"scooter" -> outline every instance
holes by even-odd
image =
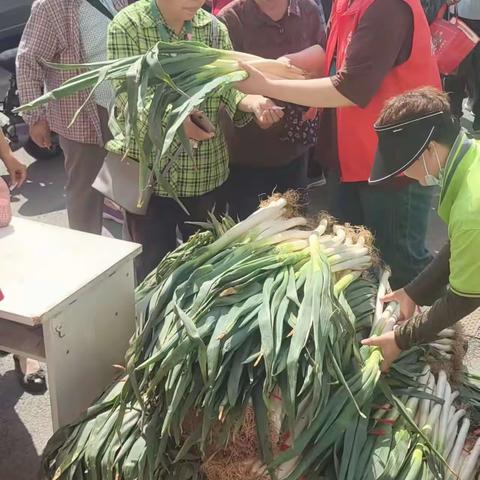
[[[55,134],[52,139],[52,147],[48,149],[39,147],[30,137],[28,131],[28,127],[20,115],[13,111],[20,105],[17,86],[15,61],[17,53],[17,47],[0,53],[0,67],[7,71],[10,75],[8,88],[4,98],[0,102],[0,127],[7,138],[10,142],[12,150],[16,150],[23,147],[29,155],[38,160],[43,160],[56,157],[62,152],[58,142],[58,138]]]

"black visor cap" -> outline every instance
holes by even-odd
[[[374,126],[378,137],[378,146],[373,165],[369,181],[370,184],[378,184],[402,173],[419,158],[428,146],[434,135],[436,129],[439,124],[445,117],[444,112],[438,112],[427,116],[394,125],[384,126]]]

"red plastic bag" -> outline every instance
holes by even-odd
[[[448,21],[442,18],[443,14],[446,10],[442,10],[431,26],[433,55],[437,58],[438,66],[441,74],[446,75],[451,75],[456,71],[461,63],[470,53],[476,46],[480,39],[466,24],[454,16]]]

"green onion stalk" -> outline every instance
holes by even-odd
[[[419,467],[422,475],[448,472],[432,444],[445,450],[459,468],[469,472],[476,461],[476,449],[468,456],[457,455],[465,445],[464,433],[469,430],[458,411],[453,387],[447,403],[438,398],[446,391],[444,375],[436,376],[426,368],[423,349],[417,348],[404,353],[385,378],[380,375],[381,351],[358,344],[375,328],[387,325],[398,309],[391,305],[388,315],[377,309],[379,277],[372,268],[375,258],[369,237],[361,230],[335,224],[329,217],[322,218],[317,226],[299,216],[292,215],[284,198],[275,198],[239,224],[227,217],[203,223],[204,231],[196,234],[165,258],[137,290],[137,325],[119,377],[77,421],[53,434],[42,457],[43,474],[49,479],[175,479],[186,480],[207,476],[217,462],[225,468],[241,467],[245,480],[260,475],[291,480],[329,475],[341,479],[394,478],[407,472],[413,476]],[[254,416],[256,431],[252,433],[256,449],[237,462],[232,458],[243,453],[242,447],[236,443],[251,412]],[[433,418],[439,410],[449,417],[435,434]]]
[[[127,155],[134,138],[138,138],[138,118],[142,115],[148,118],[148,133],[140,149],[140,174],[139,181],[140,193],[145,190],[153,169],[156,178],[168,194],[180,202],[175,190],[162,175],[162,160],[168,153],[176,136],[180,140],[186,152],[193,158],[193,152],[182,126],[187,117],[213,94],[224,88],[233,88],[234,83],[246,78],[246,73],[240,66],[241,61],[256,67],[266,75],[274,78],[293,79],[305,78],[304,72],[289,64],[244,53],[211,48],[199,42],[180,41],[176,42],[160,42],[144,54],[116,60],[85,64],[57,64],[45,62],[46,68],[77,72],[85,71],[64,82],[61,86],[16,109],[20,113],[35,110],[49,102],[69,97],[83,91],[89,91],[87,99],[75,114],[70,124],[74,123],[98,87],[106,80],[114,83],[117,96],[126,99],[126,122],[124,134],[127,146]],[[154,146],[158,154],[153,155]]]

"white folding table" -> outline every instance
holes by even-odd
[[[133,259],[141,252],[141,245],[44,224],[15,217],[10,227],[0,228],[0,289],[5,297],[0,303],[0,349],[46,362],[54,429],[71,422],[100,394],[118,372],[116,365],[122,365],[129,341],[135,326],[134,285]]]

